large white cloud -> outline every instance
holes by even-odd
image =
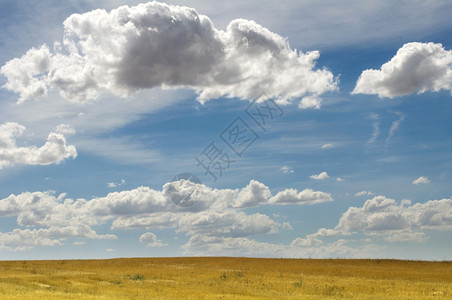
[[[429,238],[425,230],[452,230],[452,199],[431,200],[424,203],[417,203],[412,205],[410,200],[403,200],[399,203],[392,199],[380,195],[367,200],[362,207],[350,207],[343,213],[335,227],[330,229],[320,228],[314,233],[293,240],[290,246],[296,248],[303,252],[308,252],[320,257],[329,257],[324,252],[321,256],[318,251],[333,251],[330,253],[341,253],[342,255],[356,257],[362,255],[362,251],[383,250],[384,247],[370,244],[374,238],[388,242],[426,242]],[[325,241],[338,236],[352,236],[357,234],[363,234],[369,238],[362,240],[366,243],[360,248],[350,249],[346,244],[348,240],[340,239],[333,243]]]
[[[431,200],[424,203],[418,203],[411,205],[410,200],[403,200],[399,205],[395,200],[382,196],[377,196],[366,201],[362,207],[351,207],[343,214],[334,230],[343,234],[350,234],[353,232],[363,232],[369,234],[384,234],[389,235],[386,240],[393,241],[398,239],[404,241],[417,237],[424,240],[424,235],[421,230],[450,230],[452,227],[452,199]]]
[[[385,97],[392,98],[398,96],[402,96],[414,93],[423,93],[429,91],[434,91],[447,90],[452,92],[452,51],[447,51],[440,43],[422,43],[415,42],[408,43],[398,50],[395,56],[388,62],[382,65],[380,70],[369,69],[362,72],[357,82],[352,94],[375,94],[381,97]]]
[[[106,239],[117,238],[113,233],[98,234],[93,228],[111,221],[111,230],[128,229],[174,228],[191,236],[196,235],[225,238],[242,238],[260,234],[272,234],[278,232],[284,225],[261,213],[246,214],[242,209],[248,207],[270,204],[312,204],[332,200],[328,194],[318,191],[306,190],[301,192],[291,189],[289,193],[280,192],[273,198],[269,188],[263,184],[252,179],[243,189],[213,189],[204,185],[184,180],[165,183],[161,190],[155,190],[148,187],[139,187],[132,190],[110,193],[104,197],[94,198],[90,200],[80,199],[75,200],[67,198],[65,194],[56,195],[53,191],[41,192],[27,192],[0,200],[0,217],[17,216],[17,225],[28,229],[17,228],[11,232],[0,233],[0,247],[19,250],[39,245],[62,245],[65,238],[84,239]],[[172,200],[175,192],[184,194],[188,189],[194,203],[192,207],[177,206]],[[165,244],[149,233],[141,236],[140,240],[153,247],[161,246]],[[292,193],[302,196],[292,197]],[[42,242],[32,240],[42,238]]]
[[[425,230],[452,230],[452,199],[431,200],[424,203],[411,204],[411,201],[405,199],[398,203],[393,199],[382,196],[375,196],[364,203],[362,207],[349,207],[342,215],[337,225],[332,229],[322,228],[318,229],[315,233],[294,239],[289,247],[283,248],[286,253],[307,253],[311,256],[324,257],[331,257],[332,253],[347,257],[360,257],[365,253],[370,253],[374,251],[373,256],[379,256],[383,255],[384,246],[377,246],[371,243],[374,238],[389,242],[426,242],[429,238]],[[356,240],[339,239],[334,242],[325,242],[337,236],[352,236],[360,233],[370,237],[362,240],[364,244],[359,247],[349,247],[345,244]]]
[[[222,96],[250,99],[257,98],[265,92],[265,98],[275,97],[284,103],[295,97],[317,96],[337,88],[336,80],[331,72],[325,69],[314,69],[315,61],[320,55],[317,51],[304,53],[291,49],[287,40],[253,21],[239,19],[231,21],[225,31],[216,29],[208,17],[197,13],[194,9],[152,2],[132,7],[122,6],[109,12],[100,9],[82,14],[73,14],[64,23],[64,43],[56,43],[53,51],[46,45],[31,49],[23,56],[7,62],[0,71],[8,79],[5,88],[20,94],[19,102],[44,96],[50,88],[57,88],[66,99],[82,102],[97,98],[103,91],[125,97],[142,89],[157,87],[190,87],[199,92],[198,100],[202,102]]]
[[[344,212],[334,229],[320,228],[317,232],[295,239],[289,244],[268,243],[255,240],[252,236],[261,235],[272,235],[285,226],[263,213],[246,213],[243,208],[268,204],[311,204],[333,200],[329,194],[308,189],[300,192],[290,189],[282,191],[273,196],[268,187],[254,180],[241,189],[214,189],[198,184],[192,183],[197,192],[193,193],[199,201],[191,208],[177,207],[168,196],[167,189],[171,186],[179,186],[183,191],[189,182],[182,180],[165,184],[161,191],[143,187],[127,191],[111,193],[101,198],[94,198],[88,201],[83,199],[72,200],[64,194],[56,195],[52,192],[29,192],[10,196],[0,201],[0,217],[17,216],[17,224],[21,227],[10,232],[0,233],[0,248],[8,250],[21,250],[40,245],[54,246],[64,244],[67,238],[78,240],[91,239],[113,239],[117,237],[112,233],[98,234],[94,228],[111,221],[111,230],[123,229],[134,230],[165,229],[172,228],[177,231],[186,233],[191,239],[182,247],[186,254],[195,255],[242,255],[288,257],[360,257],[372,255],[382,255],[382,247],[372,244],[368,241],[359,247],[347,245],[348,241],[343,239],[331,240],[338,236],[352,236],[359,232],[371,237],[381,237],[388,242],[422,242],[429,239],[424,230],[450,230],[452,226],[452,199],[433,200],[422,203],[411,204],[410,200],[403,200],[399,203],[392,199],[382,196],[377,196],[366,201],[362,207],[351,207]],[[166,245],[150,232],[141,235],[139,239],[150,247],[162,247]]]
[[[17,147],[15,138],[21,136],[26,129],[24,126],[14,122],[8,122],[6,123],[0,124],[0,169],[9,166],[17,164],[34,165],[42,165],[57,164],[65,159],[77,157],[77,152],[75,147],[67,144],[65,137],[61,132],[51,132],[48,136],[46,143],[40,147],[33,146],[23,147]],[[60,127],[57,131],[61,130]]]

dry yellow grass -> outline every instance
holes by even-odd
[[[452,262],[434,262],[387,260],[351,260],[273,259],[213,257],[211,258],[143,258],[100,260],[32,261],[10,261],[0,262],[0,299],[243,299],[333,299],[344,298],[367,299],[452,299]]]

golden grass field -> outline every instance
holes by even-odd
[[[226,257],[193,258],[142,258],[99,260],[31,261],[8,261],[0,262],[0,299],[335,299],[344,298],[367,299],[452,299],[452,262],[399,261],[401,260],[284,259],[233,258]]]

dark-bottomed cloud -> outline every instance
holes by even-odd
[[[287,103],[293,98],[304,98],[302,108],[320,107],[320,94],[337,89],[337,83],[332,73],[325,69],[315,69],[315,62],[319,55],[318,50],[305,53],[291,48],[286,39],[251,20],[238,19],[231,21],[225,31],[216,29],[208,17],[200,14],[191,8],[152,2],[131,7],[122,6],[109,12],[100,9],[85,13],[72,15],[64,21],[64,37],[62,43],[56,42],[52,50],[46,45],[31,49],[25,54],[6,63],[1,69],[0,73],[7,77],[5,88],[20,94],[19,102],[36,99],[47,94],[50,89],[57,88],[62,96],[72,101],[83,102],[97,98],[106,91],[126,98],[139,90],[157,87],[189,87],[198,92],[198,100],[202,102],[219,97],[235,97],[243,99],[266,98],[277,98],[280,103]],[[314,105],[308,103],[307,99],[317,99]]]

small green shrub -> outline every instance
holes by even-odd
[[[293,284],[294,286],[300,288],[298,287],[302,287],[303,283],[303,280],[301,276],[298,282],[294,282]]]
[[[145,279],[145,277],[144,276],[140,274],[137,274],[131,277],[129,277],[131,280],[136,281],[141,281]]]

